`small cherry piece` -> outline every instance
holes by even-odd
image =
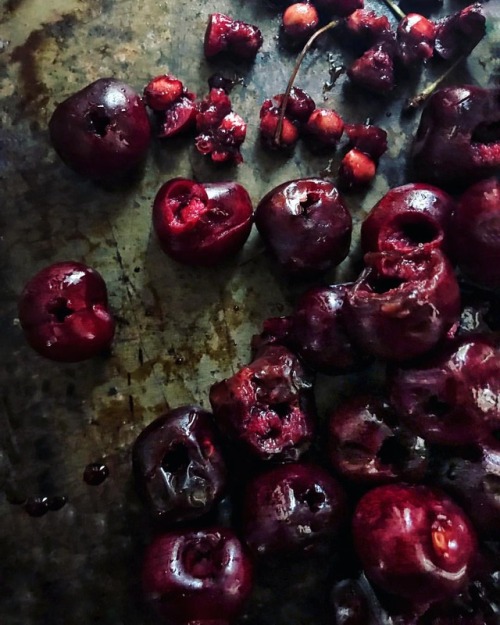
[[[243,523],[242,533],[247,544],[255,555],[260,556],[293,552],[309,552],[322,546],[330,544],[336,538],[347,520],[347,497],[337,480],[324,469],[315,465],[294,463],[273,468],[262,473],[249,482],[245,492],[242,515]]]
[[[318,178],[304,178],[283,183],[266,194],[259,203],[255,212],[255,223],[265,243],[284,271],[296,277],[306,277],[332,268],[344,260],[348,253],[350,245],[352,228],[352,218],[336,187],[331,182]]]
[[[370,48],[358,59],[351,65],[347,71],[347,75],[353,84],[379,94],[386,94],[393,90],[395,86],[393,54],[392,45],[383,42],[376,44]]]
[[[291,336],[292,324],[292,318],[289,316],[266,318],[262,325],[262,331],[258,334],[253,335],[251,341],[252,359],[255,359],[268,345],[281,345],[291,349],[294,344]]]
[[[435,43],[435,53],[442,58],[446,60],[458,57],[464,54],[469,54],[482,39],[486,33],[486,20],[481,3],[477,2],[464,8],[460,11],[444,18],[437,23]]]
[[[403,64],[408,66],[425,61],[433,56],[434,49],[434,43],[436,35],[436,28],[435,24],[420,14],[414,13],[409,13],[399,24],[397,30],[397,41],[398,55]]]
[[[101,354],[110,348],[114,336],[115,322],[108,308],[106,284],[100,274],[93,269],[79,262],[67,261],[53,264],[41,270],[26,284],[18,302],[19,320],[28,343],[40,354],[49,359],[62,362],[79,362]]]
[[[221,53],[226,53],[231,56],[244,60],[253,60],[261,47],[263,42],[261,31],[255,26],[239,20],[235,20],[229,16],[221,13],[214,13],[209,16],[207,27],[205,32],[204,47],[205,58],[210,59]]]
[[[239,616],[252,589],[252,567],[250,559],[237,537],[231,530],[223,527],[213,527],[201,530],[178,530],[156,536],[147,549],[143,560],[142,582],[144,597],[164,622],[170,625],[228,625]]]
[[[304,136],[310,148],[314,151],[318,151],[331,150],[335,149],[342,136],[344,129],[344,124],[342,118],[334,110],[325,108],[315,108],[303,128]]]
[[[451,264],[441,252],[434,250],[427,252],[418,250],[407,254],[392,252],[373,252],[365,255],[366,268],[347,295],[349,332],[360,346],[375,357],[390,360],[399,361],[413,358],[430,350],[447,337],[454,336],[460,316],[460,296],[458,284]]]
[[[378,15],[373,11],[365,9],[358,9],[351,14],[345,21],[345,28],[350,36],[354,37],[368,48],[382,41],[390,40],[393,38],[392,29],[388,18],[384,15]]]
[[[142,431],[134,443],[132,451],[133,468],[139,491],[155,520],[168,523],[190,520],[204,515],[214,508],[223,496],[226,480],[226,471],[218,440],[218,435],[211,414],[194,404],[176,408],[157,418]]]
[[[205,266],[213,265],[222,261],[239,251],[249,236],[252,224],[252,202],[247,192],[239,183],[223,182],[199,184],[192,180],[181,178],[174,178],[165,183],[159,190],[155,198],[153,208],[153,225],[161,246],[165,253],[177,261],[185,264]]]
[[[370,157],[373,161],[378,162],[379,158],[386,152],[388,147],[387,140],[387,132],[379,127],[368,123],[366,124],[345,124],[345,132],[349,139],[349,147],[354,148]]]
[[[489,178],[470,187],[461,197],[451,222],[452,256],[466,278],[481,286],[493,289],[500,287],[500,265],[498,261],[500,257],[500,181],[496,178]]]
[[[448,249],[450,224],[455,205],[453,198],[445,192],[435,186],[418,183],[411,183],[390,190],[376,204],[362,223],[361,236],[362,247],[365,252],[374,251],[396,251],[403,254],[419,249],[427,251],[442,248]]]
[[[167,138],[176,135],[193,127],[196,117],[195,94],[188,91],[180,80],[170,75],[161,75],[152,79],[145,88],[144,93],[145,102],[155,113],[160,125],[159,138]]]
[[[376,163],[366,154],[356,149],[351,149],[346,153],[341,162],[338,174],[338,181],[339,185],[342,190],[350,190],[359,188],[368,185],[374,178],[376,174]]]
[[[308,39],[317,28],[319,24],[319,17],[316,9],[313,4],[306,2],[300,2],[289,5],[285,10],[282,17],[282,30],[287,42],[289,46],[301,45]]]
[[[50,139],[54,148],[62,160],[77,173],[95,180],[105,180],[122,177],[140,165],[145,158],[150,144],[151,128],[147,112],[142,100],[130,86],[113,78],[103,78],[96,81],[72,95],[57,106],[49,122]]]
[[[277,345],[271,345],[257,353],[256,359],[229,378],[213,385],[210,390],[210,400],[217,424],[228,439],[240,444],[243,449],[262,460],[295,461],[309,448],[314,434],[315,414],[311,380],[297,357],[285,347]]]

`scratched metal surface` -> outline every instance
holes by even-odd
[[[256,141],[259,102],[284,88],[295,56],[279,48],[277,15],[258,3],[224,0],[185,2],[142,0],[3,0],[0,9],[0,240],[1,317],[0,510],[0,622],[4,625],[78,624],[139,625],[152,622],[137,598],[139,556],[148,539],[147,526],[130,484],[129,446],[143,426],[168,407],[192,401],[208,406],[207,388],[249,358],[249,338],[265,317],[287,313],[300,287],[288,285],[274,270],[254,233],[237,260],[212,270],[183,268],[164,257],[150,231],[151,202],[160,184],[176,174],[203,180],[236,179],[246,186],[255,204],[266,191],[286,179],[328,173],[329,157],[316,157],[299,147],[291,159],[263,152]],[[141,175],[127,188],[107,190],[79,178],[59,161],[48,143],[47,122],[57,102],[99,77],[115,75],[140,90],[151,76],[168,71],[182,78],[190,89],[205,94],[207,78],[216,70],[241,78],[232,95],[235,110],[250,122],[243,153],[245,161],[239,168],[216,169],[196,154],[189,139],[154,145]],[[16,318],[16,299],[26,280],[44,265],[63,259],[81,260],[98,269],[108,282],[111,306],[118,316],[117,334],[111,356],[72,366],[42,360],[25,345]],[[349,196],[357,234],[360,219],[389,187],[405,182],[405,157],[418,117],[400,117],[402,100],[428,81],[433,71],[409,76],[390,100],[368,96],[346,86],[343,76],[329,89],[330,70],[347,62],[351,57],[327,34],[304,62],[296,84],[339,111],[348,121],[361,122],[368,117],[389,131],[390,150],[381,162],[376,184],[365,193]],[[260,581],[244,621],[256,624],[329,623],[318,588],[325,589],[328,567],[326,562],[318,578],[305,573],[302,564]],[[266,41],[254,65],[245,69],[229,63],[206,63],[201,52],[207,15],[217,10],[260,25]],[[499,80],[500,37],[491,24],[488,39],[448,81],[492,85]],[[7,488],[21,495],[66,495],[70,501],[62,510],[31,519],[21,507],[8,504],[2,490]],[[86,463],[103,458],[112,474],[101,487],[86,487],[81,478]],[[322,410],[347,388],[347,379],[318,381],[319,404]],[[328,281],[353,276],[359,255],[355,244],[351,256]],[[280,578],[280,602],[274,603],[267,582]],[[445,0],[443,12],[454,11],[465,4]],[[330,168],[334,172],[341,156],[337,151]],[[493,11],[498,0],[485,5]]]

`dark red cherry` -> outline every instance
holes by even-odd
[[[405,66],[425,61],[433,56],[434,49],[434,44],[436,33],[436,27],[434,23],[422,15],[415,13],[408,13],[399,23],[397,30],[397,46],[399,58]]]
[[[495,174],[500,169],[500,137],[498,131],[500,120],[500,88],[486,90],[476,86],[460,86],[443,88],[435,92],[428,100],[424,108],[412,150],[414,173],[418,179],[456,192],[458,188],[462,189],[481,179]]]
[[[289,337],[295,349],[307,365],[314,370],[325,373],[344,373],[361,368],[368,363],[369,359],[352,340],[346,329],[346,297],[348,292],[352,287],[351,283],[309,289],[299,300],[291,317],[291,325]]]
[[[342,118],[334,110],[325,108],[316,108],[312,112],[303,129],[304,135],[310,148],[314,151],[330,150],[335,149],[344,131],[344,124]]]
[[[282,121],[282,125],[280,135],[277,141],[276,136],[280,114],[279,108],[273,105],[271,100],[266,100],[261,107],[259,127],[260,139],[263,146],[270,149],[292,150],[295,146],[299,138],[299,133],[298,124],[293,122],[285,116]]]
[[[364,4],[364,0],[315,0],[314,3],[317,8],[328,16],[335,16],[346,17],[358,9],[363,8]]]
[[[57,106],[49,122],[50,139],[54,148],[63,161],[78,173],[90,178],[98,180],[120,177],[128,173],[142,163],[149,147],[151,131],[149,119],[144,105],[141,99],[130,86],[113,78],[103,78],[96,81],[72,95]]]
[[[286,106],[285,111],[286,116],[292,121],[301,124],[306,123],[316,106],[314,101],[308,93],[297,87],[292,87]],[[273,97],[273,103],[279,107],[284,97],[284,94],[280,94]]]
[[[185,90],[182,81],[171,75],[161,75],[153,78],[146,86],[144,90],[144,96],[145,102],[149,107],[155,111],[163,111],[167,109],[183,95]]]
[[[354,37],[368,48],[381,41],[388,39],[392,39],[391,35],[392,31],[389,19],[384,15],[378,15],[373,11],[366,9],[358,9],[346,18],[345,23],[345,27],[349,36]]]
[[[347,256],[350,246],[352,226],[352,218],[337,189],[331,182],[317,178],[305,178],[284,183],[268,192],[259,203],[255,212],[255,223],[265,243],[277,260],[282,269],[293,276],[306,276],[327,270],[339,264]]]
[[[231,377],[213,385],[210,390],[210,400],[217,424],[228,438],[240,443],[242,447],[262,460],[295,461],[309,448],[313,437],[315,421],[315,413],[311,381],[297,357],[283,346],[272,345],[260,351],[253,362],[242,368]]]
[[[500,181],[496,178],[491,178],[475,184],[462,195],[451,221],[451,227],[452,255],[464,275],[474,283],[489,288],[500,288],[500,265],[498,261],[500,257]]]
[[[196,117],[195,94],[188,91],[180,80],[170,75],[161,75],[152,79],[145,88],[144,93],[145,102],[154,111],[160,126],[158,137],[163,138],[170,137],[185,131],[193,127]]]
[[[252,206],[250,196],[240,184],[232,182],[223,182],[199,184],[192,180],[181,178],[175,178],[162,185],[155,198],[153,208],[153,225],[161,246],[165,253],[178,261],[186,264],[207,266],[215,264],[236,253],[242,247],[249,235],[252,223]]]
[[[285,10],[282,16],[282,30],[288,44],[291,45],[299,45],[303,43],[312,35],[319,25],[319,18],[317,10],[313,4],[306,2],[300,2],[289,5]]]
[[[144,558],[142,576],[143,592],[146,599],[167,625],[229,625],[240,613],[250,593],[252,585],[252,568],[250,560],[239,540],[231,530],[220,526],[202,530],[177,530],[157,536],[147,549]]]
[[[214,508],[223,496],[226,480],[226,471],[218,440],[218,435],[211,414],[200,407],[193,405],[188,405],[171,410],[153,421],[140,433],[133,446],[132,453],[133,467],[139,491],[155,520],[168,523],[188,520],[202,516]]]
[[[444,59],[449,59],[457,57],[462,54],[469,54],[486,34],[486,20],[481,3],[478,2],[468,6],[456,13],[443,18],[437,23],[435,45],[435,51],[437,55]]]
[[[372,209],[362,224],[361,233],[363,251],[396,251],[403,254],[419,249],[427,251],[444,247],[448,239],[451,218],[456,204],[450,195],[436,187],[425,184],[413,183],[391,189]]]
[[[430,442],[445,445],[466,445],[494,439],[500,431],[500,406],[497,400],[500,393],[500,350],[493,335],[466,335],[443,346],[438,352],[393,372],[391,387],[391,401],[408,427]]]
[[[100,274],[93,269],[79,262],[67,261],[53,264],[41,270],[26,284],[18,302],[19,320],[28,343],[41,355],[52,360],[64,362],[77,362],[94,357],[109,349],[114,336],[115,322],[108,308],[106,284]]]
[[[300,552],[307,551],[331,542],[336,537],[347,519],[347,498],[338,481],[325,470],[318,466],[306,464],[289,464],[268,470],[251,480],[246,489],[243,505],[243,538],[254,553],[259,556],[279,553]]]
[[[376,44],[370,48],[348,68],[347,74],[352,83],[359,86],[376,93],[385,94],[393,90],[395,86],[394,69],[392,46],[384,42]]]
[[[387,132],[380,127],[370,124],[345,124],[345,132],[349,139],[349,147],[357,150],[365,154],[377,163],[379,158],[387,151]]]
[[[430,350],[442,340],[456,332],[460,315],[460,297],[458,285],[451,265],[441,252],[434,250],[427,252],[419,250],[404,255],[394,252],[369,253],[365,257],[366,268],[347,295],[348,330],[359,345],[372,355],[383,359],[399,361],[413,358]]]
[[[475,534],[465,513],[450,499],[443,494],[428,487],[397,484],[377,487],[365,494],[358,503],[353,520],[353,533],[356,550],[368,578],[382,589],[416,603],[432,603],[454,595],[466,585],[476,549]]]
[[[204,40],[204,50],[205,56],[209,59],[223,52],[231,56],[246,60],[251,60],[255,58],[263,42],[261,31],[255,26],[233,18],[227,15],[220,13],[213,13],[209,17]]]
[[[253,335],[251,341],[252,359],[269,345],[280,345],[291,348],[293,341],[291,337],[292,321],[292,317],[287,316],[281,317],[273,317],[264,320],[261,333]]]
[[[372,395],[359,395],[347,400],[331,413],[328,420],[329,436],[329,457],[335,469],[345,478],[363,484],[382,484],[401,480],[410,481],[419,481],[424,477],[428,462],[428,452],[424,440],[401,426],[397,414],[387,401]]]

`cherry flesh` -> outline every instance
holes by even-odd
[[[358,503],[353,520],[353,531],[355,546],[367,577],[378,586],[389,593],[395,593],[413,602],[430,604],[454,595],[466,585],[476,547],[474,530],[464,512],[451,500],[441,493],[425,486],[410,486],[402,484],[394,484],[377,487],[365,494]]]
[[[452,215],[455,209],[455,203],[450,195],[438,188],[427,184],[411,183],[390,190],[373,208],[363,222],[361,230],[361,243],[364,251],[394,251],[404,254],[419,249],[427,251],[445,247],[445,238],[448,234]]]
[[[454,191],[469,186],[478,180],[495,174],[500,167],[500,137],[498,131],[500,120],[500,88],[485,89],[475,86],[463,85],[439,89],[428,100],[423,110],[418,130],[413,144],[412,155],[415,176],[424,181]]]
[[[273,149],[280,149],[289,150],[294,147],[299,137],[302,127],[308,120],[315,109],[315,103],[311,96],[301,89],[296,87],[292,87],[285,109],[285,114],[282,121],[281,135],[278,141],[276,139],[276,134],[280,116],[280,108],[285,94],[279,94],[270,99],[265,100],[262,105],[260,111],[260,123],[259,128],[261,141],[264,146]]]
[[[247,487],[243,504],[243,535],[246,542],[254,553],[259,556],[289,552],[308,551],[331,542],[337,535],[347,519],[347,500],[343,490],[338,481],[325,470],[315,465],[293,463],[270,469],[251,480]]]
[[[313,398],[311,393],[312,383],[299,360],[295,355],[283,346],[272,345],[260,351],[254,361],[241,369],[231,377],[213,385],[210,390],[210,400],[216,421],[223,432],[228,438],[238,443],[253,455],[262,460],[295,461],[309,448],[314,434],[315,414]]]
[[[158,134],[159,138],[167,138],[186,131],[194,126],[196,117],[195,94],[188,91],[180,80],[170,75],[161,75],[152,79],[145,88],[144,97],[146,104],[154,111],[160,126]]]
[[[342,118],[334,110],[325,108],[315,108],[311,114],[304,127],[303,131],[309,146],[313,151],[318,151],[331,150],[335,149],[342,136],[344,129],[344,124]]]
[[[398,56],[404,65],[410,65],[430,59],[434,51],[434,43],[436,35],[436,27],[432,21],[417,13],[409,13],[400,22],[397,29],[397,38]]]
[[[357,150],[369,156],[373,161],[377,162],[380,157],[387,151],[387,132],[379,127],[368,123],[366,124],[345,124],[345,132],[349,140],[349,147]]]
[[[147,111],[141,99],[129,85],[112,78],[103,78],[96,81],[72,95],[57,106],[49,122],[50,139],[55,150],[64,162],[78,173],[91,179],[100,180],[122,177],[141,164],[145,158],[150,143],[151,129]]]
[[[252,569],[251,562],[239,540],[231,530],[220,526],[201,530],[180,530],[158,535],[148,547],[144,557],[142,577],[143,591],[146,600],[166,623],[170,625],[228,625],[239,615],[250,593],[252,585]]]
[[[419,250],[406,254],[391,252],[376,252],[365,255],[366,268],[347,295],[349,331],[361,348],[376,357],[389,360],[399,361],[413,358],[430,350],[447,337],[455,333],[460,315],[460,294],[455,275],[449,262],[441,252],[434,250],[427,252]]]
[[[269,191],[259,203],[255,212],[255,223],[266,245],[270,250],[282,269],[289,274],[298,277],[304,277],[319,272],[325,271],[339,264],[347,256],[350,246],[352,227],[352,218],[337,189],[332,183],[318,178],[305,178],[284,183]]]
[[[376,44],[365,52],[361,57],[354,61],[347,71],[347,75],[353,84],[373,92],[380,94],[386,94],[393,90],[395,86],[394,68],[393,53],[392,46],[383,42]]]
[[[339,167],[338,178],[339,187],[343,190],[357,189],[371,183],[376,174],[376,164],[371,157],[357,149],[353,148],[348,151],[344,156]]]
[[[153,208],[153,225],[161,246],[165,253],[177,261],[185,264],[206,266],[216,264],[233,255],[241,249],[249,235],[252,224],[252,207],[251,200],[247,192],[240,184],[233,182],[223,182],[199,184],[192,180],[181,178],[175,178],[162,185],[155,198]]]
[[[449,342],[437,353],[431,354],[417,362],[398,369],[393,372],[391,387],[391,401],[408,427],[429,442],[444,445],[467,445],[479,442],[493,441],[500,430],[500,408],[496,399],[500,391],[500,352],[494,335],[468,335]]]
[[[378,15],[373,11],[365,9],[358,9],[351,14],[345,21],[345,29],[350,37],[354,37],[363,44],[365,48],[369,48],[379,42],[392,39],[392,31],[390,23],[386,15]]]
[[[319,18],[318,13],[313,4],[305,2],[300,2],[291,5],[286,8],[282,17],[282,30],[288,45],[293,46],[302,44],[312,35],[319,25]]]
[[[214,13],[210,15],[205,33],[204,46],[205,58],[210,59],[222,53],[244,60],[253,60],[256,56],[263,43],[262,33],[256,26],[239,20],[235,20],[231,17],[221,13]]]
[[[195,405],[177,407],[151,422],[140,434],[133,445],[132,453],[133,467],[139,491],[155,520],[167,523],[184,521],[202,516],[214,508],[223,496],[226,482],[226,471],[214,422],[210,413]]]
[[[53,264],[41,270],[26,284],[18,302],[19,320],[25,336],[30,346],[43,356],[49,359],[62,362],[77,362],[91,358],[102,353],[110,347],[114,336],[115,322],[108,308],[107,291],[104,280],[97,271],[79,262],[67,261]]]

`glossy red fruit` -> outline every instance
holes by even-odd
[[[181,178],[174,178],[165,183],[158,191],[153,204],[153,225],[161,246],[165,253],[177,261],[186,264],[208,266],[218,263],[239,251],[248,237],[252,226],[252,207],[251,200],[247,192],[240,184],[232,182],[223,182],[199,184],[192,180]]]
[[[232,56],[245,60],[253,60],[257,54],[263,42],[261,31],[254,25],[238,20],[236,20],[229,16],[221,13],[213,13],[209,17],[204,40],[204,51],[206,58],[210,59],[221,53],[226,53]]]
[[[398,361],[410,359],[429,351],[441,341],[455,333],[460,315],[460,294],[454,272],[449,262],[441,252],[434,250],[428,252],[418,251],[404,255],[393,252],[370,253],[365,256],[366,268],[347,295],[348,331],[360,346],[375,357]]]
[[[500,288],[500,181],[496,178],[491,178],[475,184],[464,193],[461,197],[451,222],[451,229],[452,255],[464,275],[473,282],[488,288]]]
[[[312,112],[303,129],[304,135],[310,148],[315,151],[330,150],[335,149],[342,136],[344,129],[344,124],[342,118],[333,109],[317,108]]]
[[[406,425],[429,442],[444,445],[466,445],[489,441],[493,446],[500,430],[500,407],[497,400],[500,393],[500,351],[495,335],[468,335],[449,342],[436,353],[431,354],[415,363],[394,370],[390,387],[391,400]]]
[[[348,68],[347,74],[352,83],[373,92],[381,94],[386,94],[393,90],[395,86],[393,54],[392,47],[384,42],[376,44],[370,48]]]
[[[353,518],[353,533],[356,550],[368,578],[382,589],[416,603],[430,604],[454,595],[466,585],[476,549],[475,533],[465,513],[450,499],[443,494],[425,486],[411,486],[399,484],[376,487],[363,496],[359,502]]]
[[[103,78],[96,81],[72,95],[57,106],[49,122],[50,139],[55,150],[65,163],[81,175],[98,180],[108,179],[123,176],[142,163],[145,157],[150,143],[151,129],[146,109],[141,99],[130,86],[113,78]]]
[[[193,127],[196,119],[195,94],[188,91],[180,80],[170,75],[161,75],[152,79],[145,88],[144,93],[145,102],[155,113],[160,126],[158,134],[159,138],[167,138],[176,135]]]
[[[348,517],[347,497],[338,481],[325,470],[316,465],[306,464],[289,464],[268,470],[251,480],[246,489],[244,498],[242,515],[243,523],[242,531],[244,539],[254,554],[261,556],[273,554],[310,551],[320,546],[331,543],[338,535]]]
[[[345,132],[349,140],[349,147],[357,150],[365,154],[377,163],[379,158],[387,151],[387,132],[380,127],[370,124],[345,124]]]
[[[456,206],[452,197],[437,187],[420,183],[412,183],[391,189],[372,209],[363,222],[361,230],[361,243],[364,251],[396,251],[402,254],[419,249],[425,250],[449,248],[449,233],[451,218]]]
[[[146,550],[143,565],[142,580],[144,597],[167,625],[229,625],[240,613],[251,591],[252,583],[252,568],[250,560],[239,540],[231,530],[220,526],[202,530],[178,530],[157,536]]]
[[[317,10],[313,4],[306,2],[300,2],[292,4],[286,8],[282,16],[282,30],[289,45],[299,45],[304,42],[312,35],[319,25],[319,18]]]
[[[26,284],[18,302],[19,320],[28,343],[41,355],[52,360],[64,362],[77,362],[97,356],[109,348],[114,336],[115,322],[108,308],[106,284],[100,274],[93,269],[79,262],[67,261],[53,264],[41,270]]]
[[[419,126],[412,149],[414,174],[419,180],[431,183],[454,192],[469,186],[476,181],[495,174],[500,168],[500,139],[498,135],[498,125],[500,121],[500,88],[485,89],[475,86],[462,85],[443,88],[435,92],[428,100],[423,110]]]
[[[223,433],[230,439],[240,444],[242,448],[262,460],[295,461],[309,448],[314,434],[315,412],[311,380],[297,357],[284,346],[272,345],[260,351],[254,361],[241,369],[231,377],[213,385],[210,390],[210,400],[216,421]]]
[[[398,56],[404,65],[410,65],[425,61],[433,56],[434,48],[434,43],[436,35],[436,26],[432,21],[417,13],[408,13],[399,23],[397,30],[397,40]]]
[[[442,19],[437,23],[435,45],[435,51],[437,55],[446,60],[457,57],[461,54],[469,54],[486,34],[486,20],[481,3],[478,2],[468,6],[456,13],[448,16]]]
[[[198,406],[188,405],[171,410],[149,424],[139,435],[132,448],[132,458],[134,473],[139,491],[149,510],[155,520],[166,523],[184,521],[203,516],[213,509],[223,496],[226,483],[226,469],[212,415]]]
[[[312,288],[301,296],[290,319],[290,328],[287,338],[297,352],[308,366],[313,370],[329,374],[340,374],[359,369],[368,364],[370,360],[352,340],[346,329],[348,324],[346,318],[346,300],[347,294],[352,287],[351,283]]]
[[[376,174],[376,164],[371,157],[360,151],[354,148],[348,151],[343,158],[340,165],[338,175],[338,182],[341,189],[346,190],[356,189],[370,184]]]
[[[428,463],[428,451],[424,440],[400,425],[396,412],[388,402],[379,397],[371,395],[352,396],[331,413],[328,419],[329,441],[329,458],[336,471],[345,478],[361,484],[380,484],[401,481],[418,482],[424,477]]]
[[[392,39],[392,29],[388,18],[384,15],[378,15],[373,11],[366,9],[356,9],[345,21],[345,27],[349,35],[355,38],[367,47],[372,46],[377,43],[388,39]]]
[[[352,227],[352,218],[337,189],[331,182],[317,178],[305,178],[284,183],[268,192],[259,203],[255,212],[256,225],[265,243],[279,263],[280,267],[293,276],[307,276],[321,271],[325,271],[339,264],[347,256],[350,246]]]

